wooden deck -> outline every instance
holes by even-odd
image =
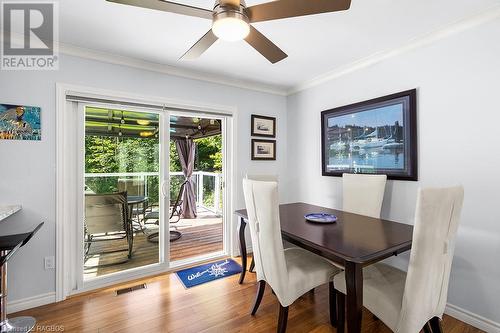
[[[158,263],[159,257],[159,248],[158,243],[154,243],[147,241],[147,236],[141,232],[136,232],[134,238],[133,251],[132,258],[127,261],[127,251],[118,252],[103,254],[98,254],[104,251],[115,251],[119,249],[127,250],[127,244],[125,240],[121,240],[101,242],[92,244],[90,252],[91,256],[85,263],[84,274],[85,279],[142,266]],[[204,215],[197,219],[182,220],[176,225],[182,234],[182,238],[170,243],[171,248],[170,253],[171,261],[175,261],[207,254],[223,250],[223,225],[221,217],[208,215]],[[156,226],[152,225],[147,227],[146,233],[150,233],[157,230]]]
[[[14,314],[10,316],[28,315],[33,316],[38,320],[34,332],[56,332],[105,333],[117,332],[121,333],[156,332],[188,333],[195,332],[236,332],[275,333],[278,316],[278,303],[275,296],[271,294],[271,288],[267,287],[260,308],[255,316],[250,316],[250,310],[254,300],[256,288],[255,274],[249,273],[242,285],[238,284],[239,275],[235,275],[208,283],[186,290],[174,274],[165,274],[152,278],[112,287],[99,291],[69,298],[65,301],[36,308]],[[328,286],[324,285],[316,289],[314,295],[306,294],[290,306],[287,333],[307,332],[314,333],[336,333],[336,329],[329,325],[328,304]],[[379,320],[375,320],[365,308],[363,314],[362,333],[388,333],[392,332]],[[444,323],[444,333],[482,333],[478,330],[445,314]],[[135,285],[140,283],[147,283],[147,288],[116,296],[114,290]]]

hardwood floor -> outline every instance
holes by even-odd
[[[193,257],[214,252],[223,251],[223,228],[222,219],[219,217],[219,223],[200,226],[198,227],[191,227],[184,229],[179,229],[184,235],[178,240],[171,242],[171,247],[170,251],[171,255],[171,260],[174,261]]]
[[[250,313],[256,290],[255,274],[248,273],[243,285],[238,284],[238,275],[204,284],[190,289],[185,290],[174,274],[168,274],[110,288],[94,293],[73,297],[63,302],[44,306],[10,315],[31,315],[38,319],[38,328],[35,332],[46,332],[50,329],[64,329],[64,332],[91,332],[95,333],[122,332],[140,333],[145,332],[265,332],[275,332],[278,312],[278,303],[270,288],[266,289],[261,305],[256,315],[252,317]],[[329,324],[328,301],[328,285],[316,288],[315,295],[306,294],[290,306],[287,332],[310,332],[319,333],[336,331]],[[482,332],[449,316],[444,317],[444,332],[449,333],[476,333]],[[363,332],[386,333],[391,331],[380,321],[376,321],[369,312],[365,311],[363,315]],[[147,288],[118,296],[115,295],[115,289],[147,282]]]
[[[208,221],[211,223],[200,225],[201,219],[183,220],[188,222],[187,226],[178,228],[183,233],[181,238],[171,243],[170,254],[171,252],[171,260],[174,261],[216,252],[223,250],[223,226],[221,217],[215,217],[211,218],[204,218],[205,222]],[[126,251],[103,254],[97,254],[92,256],[86,261],[84,270],[85,278],[99,276],[136,267],[140,267],[158,262],[159,255],[158,244],[147,241],[146,236],[142,232],[137,232],[134,237],[133,255],[131,259],[122,263],[128,256]],[[114,241],[109,241],[92,244],[90,253],[100,253],[103,251],[108,251],[127,248],[127,244],[125,240],[118,240]]]

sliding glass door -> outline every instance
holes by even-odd
[[[228,210],[226,188],[226,156],[227,136],[225,132],[226,117],[199,113],[128,107],[113,105],[81,103],[78,108],[80,117],[84,125],[78,134],[81,150],[78,166],[81,170],[81,184],[79,221],[75,233],[80,241],[77,246],[76,290],[88,290],[108,284],[121,282],[203,260],[224,256],[229,253]]]
[[[153,112],[125,109],[87,106],[83,109],[85,114],[84,163],[84,206],[83,235],[84,254],[83,275],[85,280],[131,270],[136,270],[142,267],[160,263],[162,258],[160,252],[163,248],[159,234],[162,227],[161,220],[162,197],[161,192],[162,176],[161,169],[167,167],[162,158],[161,129],[161,115]]]

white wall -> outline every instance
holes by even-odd
[[[42,142],[37,142],[0,140],[0,203],[19,203],[23,205],[23,210],[2,225],[2,233],[15,230],[26,230],[39,221],[46,221],[45,226],[29,245],[24,248],[14,257],[9,266],[9,302],[55,291],[55,270],[44,270],[43,257],[55,255],[55,174],[56,150],[55,90],[56,82],[60,82],[118,91],[219,105],[235,106],[238,110],[238,116],[236,144],[236,171],[237,178],[236,209],[245,207],[241,187],[241,179],[246,172],[255,173],[284,173],[286,164],[286,97],[279,96],[172,76],[115,65],[66,56],[62,56],[59,71],[43,72],[0,71],[0,103],[41,106]],[[277,161],[250,161],[250,117],[252,113],[277,116]]]
[[[396,57],[298,93],[288,97],[288,163],[287,202],[302,201],[330,207],[341,207],[341,178],[321,176],[320,144],[321,140],[320,111],[418,87],[419,182],[389,181],[382,213],[383,218],[413,224],[417,187],[422,186],[443,186],[460,183],[465,186],[465,202],[458,236],[449,292],[449,303],[494,321],[500,324],[500,267],[498,257],[500,253],[500,198],[498,190],[500,186],[500,104],[498,100],[500,88],[500,19]]]

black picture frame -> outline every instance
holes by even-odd
[[[324,111],[321,112],[322,175],[339,177],[346,173],[387,174],[388,179],[418,181],[417,90],[413,89],[389,95]],[[383,124],[391,119],[398,118],[403,120],[401,125],[398,121]],[[353,117],[352,123],[347,122],[352,121],[347,116]],[[373,125],[367,125],[371,120]]]
[[[276,118],[267,116],[257,115],[252,114],[251,117],[251,136],[265,137],[274,138],[276,137]],[[258,128],[259,124],[259,120],[260,121],[266,124],[265,125],[269,126],[269,134],[264,133],[264,131]],[[271,122],[271,125],[268,123]]]
[[[251,160],[259,161],[267,161],[276,160],[276,141],[274,140],[256,139],[252,139],[251,142]],[[272,146],[272,152],[271,156],[265,156],[263,153],[261,157],[257,154],[256,153],[255,145],[256,145],[260,143],[267,144]]]

